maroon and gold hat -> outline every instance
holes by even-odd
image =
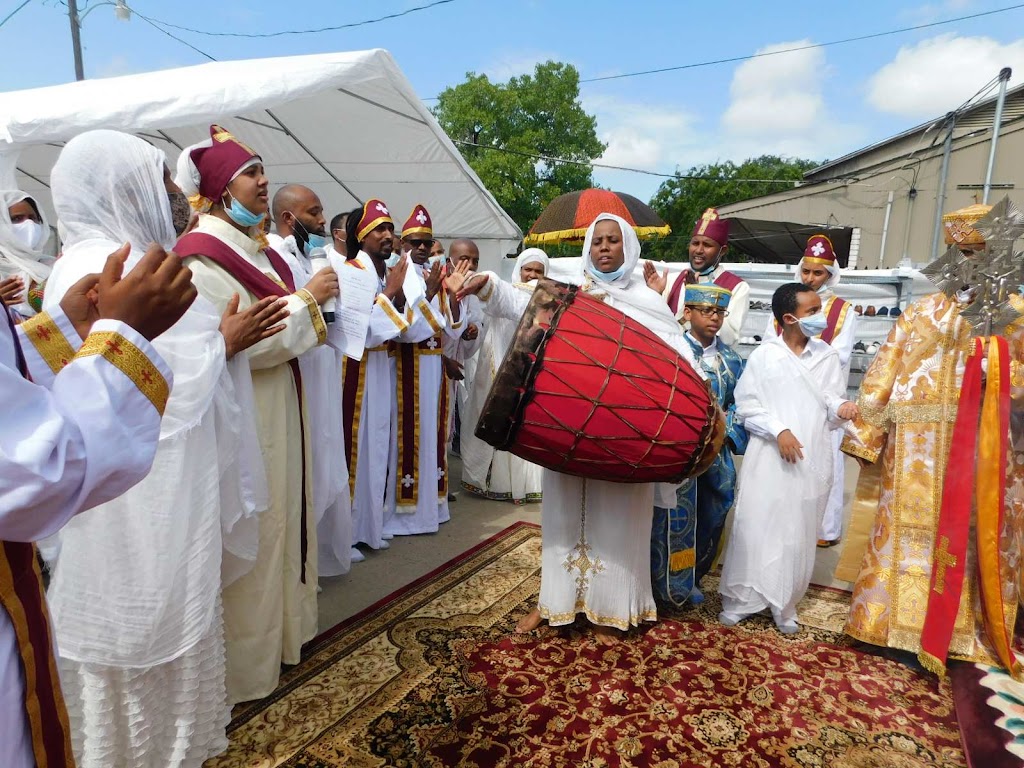
[[[201,146],[191,150],[190,157],[199,175],[199,194],[210,201],[220,201],[226,188],[239,170],[253,159],[262,159],[256,152],[233,136],[230,132],[216,124],[209,126],[212,142],[210,146]]]
[[[729,232],[729,228],[728,221],[720,218],[718,211],[713,208],[708,208],[696,222],[691,237],[698,236],[704,236],[713,240],[722,246],[727,244]]]
[[[833,245],[830,239],[823,234],[817,234],[810,237],[807,242],[804,253],[803,258],[805,262],[827,266],[836,266],[836,256]]]
[[[415,235],[421,235],[427,238],[432,238],[432,221],[429,213],[422,204],[417,204],[402,228],[402,237],[405,238]]]
[[[382,223],[389,223],[393,225],[393,220],[387,207],[384,202],[378,199],[370,199],[364,205],[362,211],[362,215],[358,224],[356,234],[358,242],[362,242],[369,233]]]

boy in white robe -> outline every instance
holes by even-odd
[[[845,399],[846,386],[837,352],[818,338],[826,322],[817,293],[805,284],[791,283],[779,287],[772,299],[773,312],[784,332],[752,351],[735,391],[736,413],[751,438],[741,467],[731,535],[725,552],[720,588],[723,610],[718,619],[728,627],[768,607],[780,631],[789,635],[798,631],[796,605],[809,587],[816,549],[816,535],[832,483],[832,440],[830,432],[859,414],[855,404]]]
[[[842,277],[832,241],[825,234],[815,234],[808,240],[803,257],[796,267],[796,275],[799,281],[817,291],[822,300],[822,312],[827,322],[825,329],[818,337],[834,348],[839,355],[844,380],[848,383],[853,349],[856,338],[857,315],[850,304],[836,295],[833,290]],[[844,433],[841,429],[832,432],[834,448],[833,482],[826,509],[818,533],[818,546],[824,548],[838,544],[842,533],[844,502],[845,457],[840,448]],[[761,338],[768,339],[781,334],[782,328],[772,316]]]

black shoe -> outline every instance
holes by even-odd
[[[458,500],[456,494],[452,493],[448,493],[448,495],[447,499],[449,503],[455,502]]]

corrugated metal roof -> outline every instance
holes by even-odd
[[[908,130],[861,149],[825,163],[805,173],[804,178],[808,181],[817,181],[815,177],[825,171],[915,134],[920,133],[937,124],[941,124],[946,116],[940,116]],[[957,133],[991,127],[997,96],[993,96],[963,111],[957,118]],[[1007,90],[1002,123],[1024,116],[1024,83]]]

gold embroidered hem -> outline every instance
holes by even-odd
[[[149,400],[162,416],[170,393],[168,383],[157,368],[142,351],[121,335],[111,331],[103,331],[90,334],[75,357],[80,358],[99,355],[124,373]]]
[[[32,344],[39,356],[47,365],[55,376],[75,357],[75,351],[62,332],[47,312],[42,312],[22,323],[21,327],[26,337]]]
[[[552,626],[560,626],[573,623],[579,614],[584,614],[588,621],[595,625],[606,626],[626,631],[632,627],[640,626],[644,622],[657,622],[657,610],[650,610],[637,614],[632,614],[628,622],[616,617],[601,615],[590,609],[584,601],[577,601],[573,612],[560,613],[554,614],[542,605],[537,606],[541,616]]]
[[[873,464],[878,460],[879,452],[870,450],[853,442],[848,439],[844,439],[841,448],[842,452],[855,458],[861,458]]]
[[[318,340],[318,345],[324,343],[327,338],[327,330],[321,309],[312,294],[307,289],[299,289],[295,294],[305,303],[309,312],[312,324]]]

